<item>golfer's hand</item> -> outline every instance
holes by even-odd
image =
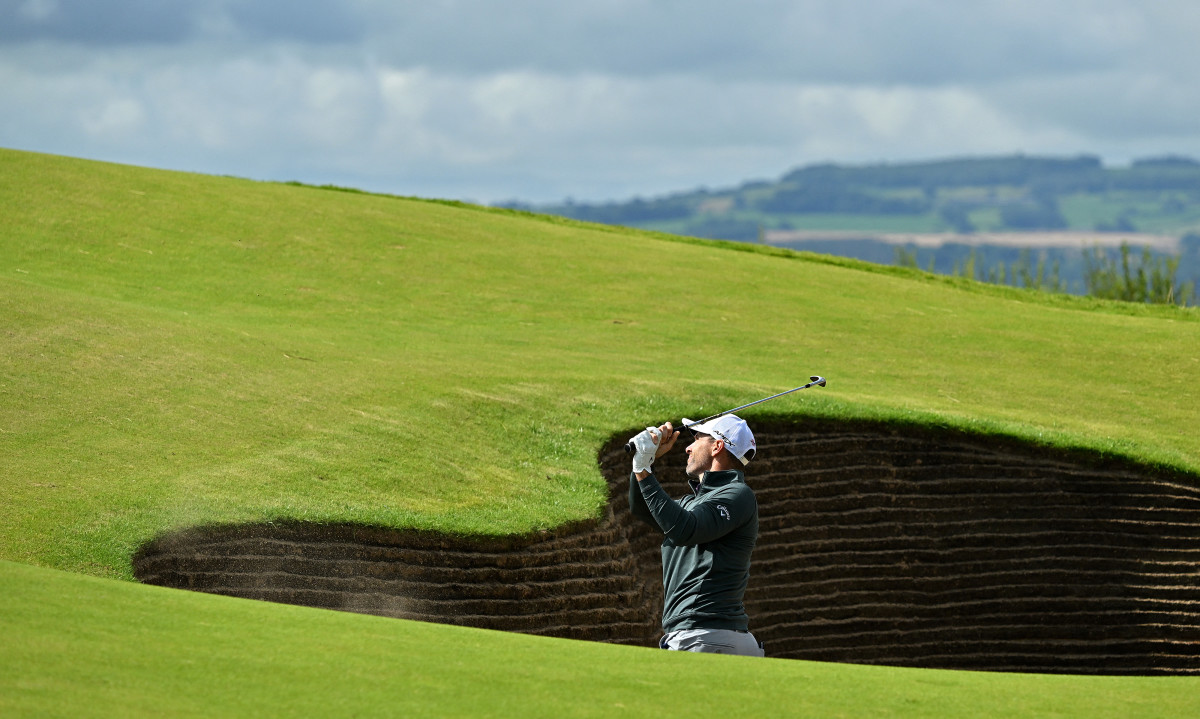
[[[659,436],[658,448],[655,455],[655,459],[662,456],[671,450],[679,436],[680,432],[673,429],[672,422],[667,422],[658,428]]]
[[[648,475],[653,462],[660,456],[670,449],[678,435],[678,432],[672,432],[672,426],[669,422],[659,427],[648,427],[631,440],[635,450],[633,458],[633,470],[640,480]]]

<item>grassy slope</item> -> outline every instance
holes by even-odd
[[[1200,468],[1194,377],[1200,362],[1200,325],[1196,311],[1124,307],[1034,295],[839,262],[435,203],[162,172],[0,150],[0,493],[0,558],[102,576],[128,577],[130,552],[161,530],[194,523],[286,517],[363,521],[474,532],[521,531],[595,513],[603,495],[594,449],[614,431],[669,417],[707,413],[799,384],[812,372],[829,376],[830,388],[778,400],[769,411],[898,418],[948,424],[1124,453],[1193,470]],[[111,670],[80,686],[79,706],[88,706],[97,690],[146,701],[172,659],[171,622],[231,609],[217,597],[174,598],[188,609],[125,611],[130,603],[158,601],[157,589],[89,581],[69,590],[55,578],[6,565],[3,573],[31,593],[3,614],[34,646],[22,683],[69,677],[74,663]],[[929,675],[782,663],[767,675],[805,686],[813,671],[842,689],[888,675],[897,685],[866,697],[911,717],[905,695],[924,695]],[[536,679],[584,686],[583,676],[629,650],[550,642],[534,658]],[[144,622],[154,651],[109,647],[94,661],[73,644],[76,636]],[[417,631],[446,642],[462,630],[367,623],[379,619],[337,617],[360,643]],[[205,660],[214,685],[225,684],[224,662],[244,668],[278,639],[258,634]],[[979,709],[999,679],[954,677],[943,700]],[[299,609],[258,606],[234,628],[273,622],[284,632]],[[528,638],[499,637],[478,661],[507,667]],[[329,652],[318,635],[290,639],[291,662],[314,662]],[[398,645],[380,658],[401,677],[436,682],[404,663],[407,650]],[[76,592],[61,616],[38,608],[59,591]],[[745,681],[727,687],[732,703],[763,694]],[[308,674],[279,675],[297,692]],[[655,654],[655,674],[676,665]],[[275,701],[266,688],[243,701]],[[1138,698],[1160,685],[1133,683]],[[425,672],[455,671],[450,659]]]
[[[0,594],[6,598],[0,622],[6,650],[0,654],[0,716],[492,716],[537,717],[639,716],[1002,717],[1194,717],[1200,705],[1194,678],[1092,678],[915,670],[687,654],[468,629],[270,604],[128,584],[0,561]]]
[[[1200,467],[1193,378],[1200,365],[1197,311],[1087,311],[1088,304],[973,287],[767,253],[722,251],[706,244],[443,204],[140,169],[3,151],[0,156],[0,306],[6,350],[0,358],[0,484],[9,500],[0,507],[0,558],[125,578],[135,546],[166,528],[196,523],[282,517],[362,521],[472,532],[523,531],[593,514],[603,497],[593,451],[613,431],[669,417],[707,413],[799,384],[812,372],[829,376],[830,388],[778,400],[769,411],[892,416],[951,423],[1130,453],[1194,469]]]

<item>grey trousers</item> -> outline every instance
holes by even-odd
[[[659,643],[660,648],[669,650],[740,655],[760,657],[765,657],[764,647],[751,633],[720,629],[686,629],[672,632],[663,636]]]

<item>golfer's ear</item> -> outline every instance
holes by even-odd
[[[725,448],[725,444],[723,440],[715,437],[712,447],[712,456],[717,457]]]

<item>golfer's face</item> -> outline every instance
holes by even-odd
[[[686,473],[691,476],[698,477],[711,468],[713,459],[711,451],[711,445],[714,440],[710,435],[698,434],[695,439],[686,449],[688,460],[686,468]]]

